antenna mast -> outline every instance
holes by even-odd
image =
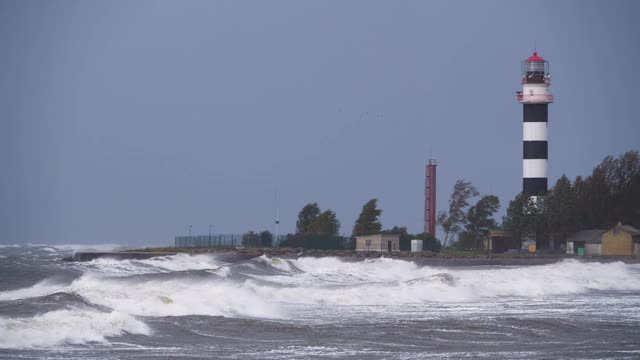
[[[275,194],[276,209],[275,226],[275,230],[274,243],[277,242],[278,242],[279,226],[279,213],[278,194],[278,190],[276,187]]]

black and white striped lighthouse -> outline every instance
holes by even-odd
[[[548,147],[548,104],[553,102],[553,97],[549,91],[550,82],[549,63],[535,52],[522,63],[522,91],[517,92],[517,101],[523,104],[523,192],[537,199],[537,197],[546,193],[548,184],[547,177]]]

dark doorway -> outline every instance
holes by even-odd
[[[388,241],[388,252],[391,252],[392,250],[392,241]]]

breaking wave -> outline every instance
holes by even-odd
[[[606,290],[613,291],[640,290],[640,267],[621,263],[588,263],[570,260],[543,266],[463,268],[445,268],[420,266],[412,262],[385,258],[360,261],[346,261],[336,258],[316,258],[282,259],[263,256],[247,261],[228,263],[217,261],[215,256],[179,254],[142,260],[98,259],[90,262],[74,264],[83,274],[66,284],[47,279],[25,288],[0,292],[0,301],[19,301],[63,292],[74,296],[66,298],[65,310],[52,311],[29,318],[0,318],[0,347],[40,347],[91,342],[105,342],[105,338],[126,333],[149,335],[150,329],[139,317],[156,317],[198,315],[244,318],[282,319],[293,316],[290,310],[296,306],[353,305],[357,306],[382,305],[419,305],[428,307],[430,303],[482,303],[482,299],[510,297],[525,299],[537,299]],[[96,307],[89,310],[77,310],[78,305]],[[60,329],[51,333],[50,328]]]
[[[50,279],[46,279],[41,281],[30,287],[23,288],[12,290],[0,292],[0,301],[9,301],[43,296],[57,292],[61,291],[64,286]]]
[[[374,304],[399,304],[423,302],[462,302],[494,297],[538,297],[573,294],[596,290],[640,290],[640,277],[629,270],[634,266],[621,263],[585,263],[573,260],[566,260],[555,264],[542,266],[463,269],[419,266],[412,262],[390,259],[380,259],[350,262],[334,258],[303,258],[291,260],[261,256],[247,263],[227,264],[216,261],[213,256],[180,254],[143,260],[124,260],[100,259],[85,263],[86,274],[65,286],[46,280],[27,288],[0,292],[0,300],[12,300],[46,295],[58,291],[73,292],[95,303],[136,315],[154,316],[198,314],[229,316],[271,317],[278,316],[273,303],[334,304],[369,305]],[[117,277],[123,275],[157,274],[169,273],[177,275],[173,278],[135,277]],[[199,276],[189,271],[208,270],[206,274]],[[188,272],[183,276],[177,276],[182,271]]]
[[[177,254],[175,255],[155,257],[148,259],[137,260],[129,259],[121,260],[109,258],[100,258],[85,262],[74,263],[74,266],[82,270],[94,273],[99,273],[111,276],[125,276],[146,274],[163,273],[196,270],[218,270],[224,264],[216,260],[215,256],[205,255],[197,255]]]
[[[542,266],[460,269],[453,268],[421,267],[412,262],[384,258],[359,262],[344,262],[336,258],[301,258],[297,260],[285,260],[303,271],[299,274],[276,275],[272,276],[257,275],[253,278],[280,285],[271,287],[257,286],[253,291],[275,301],[282,302],[365,305],[378,304],[402,304],[426,302],[458,302],[473,301],[483,298],[503,297],[507,296],[531,298],[582,293],[594,290],[640,290],[640,277],[631,271],[633,265],[627,265],[621,262],[609,263],[585,263],[573,260],[567,260],[554,264]]]
[[[228,282],[205,279],[189,279],[181,278],[166,280],[157,279],[140,282],[123,281],[122,279],[107,279],[89,275],[85,275],[71,284],[69,290],[95,304],[131,314],[143,316],[168,316],[201,315],[233,317],[249,317],[272,318],[282,317],[282,313],[277,306],[260,297],[249,287]]]
[[[88,310],[73,309],[69,310],[61,310],[48,312],[31,318],[12,318],[0,317],[0,348],[13,349],[48,347],[65,344],[81,344],[93,342],[106,342],[106,337],[120,336],[126,333],[135,334],[150,335],[151,331],[146,324],[130,315],[116,311],[105,313]]]
[[[24,245],[16,244],[0,244],[0,249],[9,248],[19,248],[23,246]]]
[[[122,250],[126,248],[125,246],[118,244],[70,244],[52,245],[48,245],[44,244],[41,246],[49,246],[61,251],[69,251],[73,252],[82,251],[97,251],[101,252],[106,251],[111,251]]]

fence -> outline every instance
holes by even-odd
[[[242,234],[213,234],[211,235],[175,236],[174,245],[177,248],[212,248],[229,247],[242,246]],[[285,239],[285,235],[279,235],[272,246],[278,246],[279,243]]]
[[[336,250],[348,250],[353,249],[352,241],[350,237],[338,236],[326,236],[318,235],[316,236],[313,235],[304,237],[303,247],[306,249]]]

